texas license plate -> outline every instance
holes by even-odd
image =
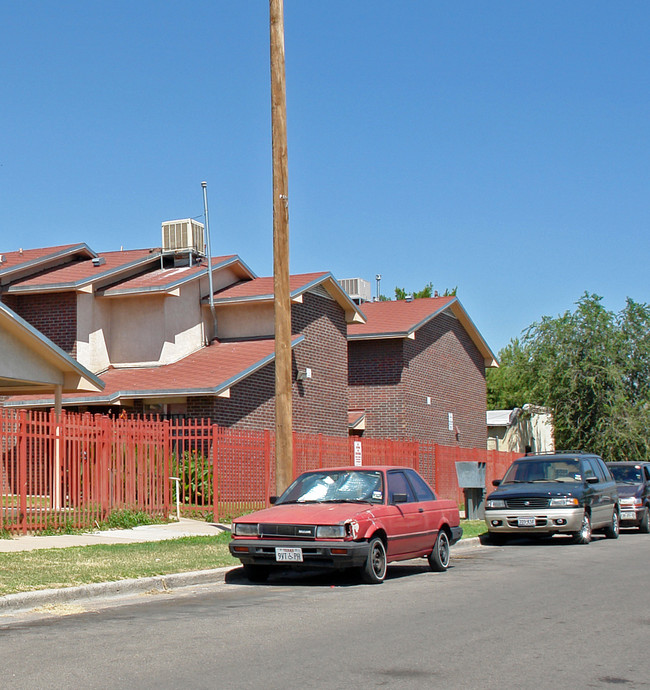
[[[623,511],[625,512],[621,512],[620,516],[621,520],[633,520],[637,517],[634,511]]]
[[[517,521],[517,525],[520,527],[534,527],[536,523],[535,522],[535,518],[533,517],[519,517]]]
[[[276,547],[275,551],[276,555],[276,561],[287,562],[303,562],[302,552],[302,548],[286,547]]]

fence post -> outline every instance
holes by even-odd
[[[323,466],[323,448],[322,450],[323,442],[323,434],[319,432],[318,437],[318,467],[320,470]]]
[[[166,418],[162,423],[162,442],[163,464],[163,512],[166,520],[171,512],[170,478],[170,428],[169,430],[170,422]]]
[[[18,469],[18,481],[20,512],[20,527],[23,533],[27,533],[27,410],[21,409],[19,413],[19,446]]]
[[[271,454],[270,431],[266,428],[263,433],[264,445],[264,498],[266,507],[270,507],[270,500],[269,502],[271,481],[270,473],[271,463]]]
[[[213,423],[211,426],[212,436],[212,484],[213,522],[218,522],[219,518],[219,512],[218,505],[219,499],[218,472],[217,461],[218,455],[217,451],[219,439],[217,425]]]
[[[95,417],[99,424],[100,431],[98,440],[99,478],[101,488],[100,491],[101,518],[104,519],[112,507],[112,503],[111,489],[114,479],[111,475],[110,450],[111,446],[109,437],[111,420],[107,417],[103,415],[96,415]]]

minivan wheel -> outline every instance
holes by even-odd
[[[586,544],[590,543],[591,539],[591,522],[589,514],[585,512],[583,516],[581,530],[573,534],[573,543],[578,544]]]
[[[616,539],[619,537],[620,529],[620,521],[618,509],[615,506],[613,513],[611,522],[609,526],[604,530],[607,539]]]
[[[435,572],[442,572],[446,571],[449,565],[450,551],[450,546],[448,537],[446,532],[441,529],[438,533],[432,552],[428,557],[428,561],[431,569]]]
[[[639,523],[639,531],[642,533],[650,533],[650,514],[648,508],[646,507]]]

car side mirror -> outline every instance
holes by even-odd
[[[395,493],[393,494],[392,495],[392,503],[395,504],[408,502],[408,497],[406,493]]]
[[[586,478],[586,482],[589,484],[594,484],[598,483],[598,478],[594,476],[591,476]]]
[[[269,498],[269,502],[272,506],[273,505],[277,502],[278,498],[277,496],[270,496]]]
[[[493,481],[492,479],[492,485],[496,487],[497,487],[501,484],[502,480],[498,479],[494,479]]]

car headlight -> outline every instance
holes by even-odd
[[[640,498],[636,497],[628,497],[620,499],[620,505],[624,506],[628,506],[641,505],[642,501]]]
[[[324,526],[318,526],[316,529],[316,538],[344,538],[346,535],[345,525],[326,525]]]
[[[552,507],[557,507],[578,506],[579,502],[577,498],[573,497],[555,497],[550,499],[549,506]]]
[[[486,502],[486,508],[505,508],[505,501],[502,499],[488,499]]]
[[[258,536],[259,532],[259,527],[257,523],[233,523],[232,528],[232,534],[235,536]]]

